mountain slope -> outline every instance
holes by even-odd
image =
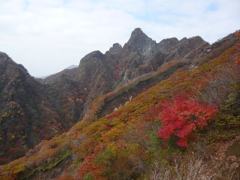
[[[9,56],[4,53],[0,53],[0,102],[0,123],[0,142],[1,150],[0,155],[2,159],[1,161],[4,162],[14,159],[23,155],[29,148],[33,148],[39,141],[53,137],[56,133],[60,133],[64,132],[64,128],[61,126],[59,114],[57,114],[53,104],[47,93],[44,92],[44,87],[28,74],[27,70],[21,65],[16,64]]]
[[[188,52],[187,46],[177,51],[172,48],[173,58],[184,52],[184,57],[162,64],[158,70],[138,77],[121,86],[121,79],[113,91],[94,100],[85,109],[85,114],[83,120],[72,127],[68,132],[55,137],[49,141],[44,141],[28,152],[25,156],[6,165],[0,167],[1,179],[8,179],[14,178],[19,179],[157,179],[161,178],[170,179],[192,179],[197,174],[199,178],[206,179],[210,178],[214,179],[235,178],[239,177],[239,154],[237,150],[239,146],[239,119],[240,115],[239,96],[240,89],[239,74],[239,66],[234,59],[240,56],[238,46],[239,41],[234,33],[222,40],[198,52],[204,42],[195,47],[192,52]],[[177,94],[185,97],[184,103],[193,103],[199,107],[206,107],[193,112],[187,122],[197,122],[209,110],[213,108],[218,111],[218,115],[210,119],[202,128],[190,129],[191,137],[175,134],[169,139],[158,138],[157,132],[165,125],[156,117],[161,115],[165,108],[173,106]],[[95,52],[88,57],[85,57],[87,70],[81,70],[82,74],[90,72],[89,77],[97,76],[89,68],[87,61],[101,65],[106,63],[103,53]],[[188,147],[175,145],[181,137],[187,137]],[[104,73],[110,70],[105,65]],[[112,113],[116,106],[118,109]],[[85,78],[81,75],[78,79]],[[124,47],[118,50],[123,51]],[[178,48],[183,46],[178,44]],[[129,57],[139,57],[134,55]],[[195,140],[191,139],[195,135]],[[181,117],[185,118],[187,114]]]

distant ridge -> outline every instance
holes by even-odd
[[[64,69],[71,69],[79,67],[76,65],[72,65],[70,66]]]

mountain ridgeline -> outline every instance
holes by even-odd
[[[232,159],[228,168],[222,161],[231,156],[239,158],[239,153],[235,152],[239,145],[239,123],[240,119],[239,88],[239,63],[236,59],[239,55],[239,39],[236,32],[231,34],[211,45],[198,36],[179,40],[175,38],[165,39],[157,43],[146,35],[140,28],[136,28],[131,34],[130,39],[123,47],[116,42],[105,54],[99,51],[91,52],[81,59],[78,67],[67,69],[42,79],[36,79],[30,75],[24,67],[14,62],[7,54],[0,52],[0,163],[6,165],[0,166],[0,179],[126,179],[184,179],[193,177],[189,173],[198,173],[204,178],[222,179],[224,171],[234,177],[239,177],[238,169],[239,160]],[[204,118],[209,120],[212,115],[204,116],[209,112],[199,112],[190,116],[195,123],[190,132],[197,132],[195,141],[190,142],[191,133],[185,136],[174,133],[168,143],[161,139],[159,128],[164,126],[157,117],[165,118],[161,113],[169,104],[173,104],[179,100],[173,101],[174,97],[189,105],[194,102],[196,107],[211,110],[215,120],[210,122],[207,128],[198,128],[197,121]],[[208,164],[216,165],[220,162],[214,160],[216,150],[222,143],[228,144],[221,150],[226,154],[222,158],[218,169],[208,168]],[[190,171],[188,164],[192,164],[195,169]],[[215,111],[219,111],[220,115],[216,116]],[[206,169],[199,169],[198,164]],[[219,135],[220,130],[225,137]],[[204,142],[204,136],[208,137]],[[175,151],[175,155],[170,154]],[[193,155],[188,155],[191,151]],[[177,164],[182,161],[182,165]]]
[[[95,65],[102,68],[102,74],[106,76],[105,78],[109,78],[109,74],[112,79],[106,79],[106,81],[109,81],[116,86],[122,85],[130,80],[139,76],[139,75],[154,71],[158,68],[164,63],[181,58],[188,58],[193,50],[197,50],[199,55],[209,44],[200,37],[199,36],[187,39],[188,38],[184,38],[180,41],[175,38],[165,39],[158,43],[154,41],[145,34],[144,34],[140,28],[136,28],[132,33],[130,38],[128,42],[122,47],[120,44],[116,43],[104,54],[98,51],[91,52],[82,59],[78,68],[66,71],[66,70],[43,79],[43,84],[50,84],[56,81],[52,77],[56,77],[60,78],[63,73],[69,76],[73,79],[81,82],[85,82],[86,74],[88,74],[92,77],[95,78],[99,76],[99,72],[95,72],[96,68],[92,73],[88,67],[91,67]],[[192,55],[192,59],[196,56]]]

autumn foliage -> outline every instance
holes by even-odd
[[[161,120],[162,127],[158,133],[159,137],[167,141],[170,137],[172,135],[178,136],[180,138],[177,142],[177,145],[181,147],[188,147],[188,143],[187,140],[192,137],[192,133],[197,129],[201,129],[208,124],[208,121],[216,115],[217,109],[210,105],[204,104],[199,102],[199,101],[187,99],[184,95],[177,95],[172,102],[166,101],[159,101],[162,105],[163,110],[162,111],[157,118]]]
[[[77,180],[86,179],[83,177],[85,177],[91,173],[91,176],[95,179],[103,179],[102,174],[103,170],[104,170],[107,168],[103,165],[101,165],[95,162],[94,161],[96,157],[97,157],[99,153],[105,146],[105,145],[101,146],[96,146],[92,155],[85,157],[85,158],[79,169],[77,171]]]
[[[240,65],[240,55],[238,55],[235,57],[236,63],[238,65]],[[238,51],[240,50],[240,44],[239,42],[236,46]],[[237,31],[237,36],[239,40],[240,38],[240,30],[238,33]]]
[[[229,44],[226,49],[222,44],[218,53],[224,52],[217,57],[215,47],[204,56],[193,64],[187,64],[185,59],[175,60],[163,65],[159,71],[143,75],[94,100],[89,106],[83,119],[75,125],[67,132],[50,139],[53,135],[63,129],[64,125],[81,119],[80,114],[83,109],[87,96],[88,89],[84,86],[72,81],[55,86],[52,90],[55,99],[60,99],[58,106],[60,117],[49,104],[47,96],[40,104],[36,112],[41,114],[41,119],[31,120],[33,132],[33,137],[41,143],[28,151],[24,157],[0,167],[0,179],[30,179],[36,177],[44,179],[42,174],[55,175],[51,179],[59,180],[126,179],[187,179],[175,177],[180,174],[185,176],[188,172],[192,172],[195,163],[188,158],[190,152],[195,158],[199,155],[206,158],[206,163],[211,164],[203,168],[214,167],[208,171],[201,171],[201,173],[212,175],[214,169],[219,169],[214,166],[214,161],[210,159],[218,146],[218,142],[227,142],[239,134],[239,67],[236,59],[239,55],[238,46]],[[4,149],[7,143],[12,148],[8,150],[10,159],[17,155],[17,149],[22,149],[26,146],[23,142],[31,137],[18,126],[27,127],[26,123],[10,127],[14,129],[15,135],[0,136],[0,149]],[[4,122],[12,121],[17,118],[24,120],[26,112],[22,110],[19,102],[11,101],[1,106],[8,112],[0,114],[0,121]],[[177,147],[172,154],[172,148],[167,148],[163,142],[173,143],[180,147],[187,147],[184,153]],[[114,108],[128,100],[127,96],[134,98],[113,113]],[[0,163],[5,163],[9,160],[8,156],[0,156]],[[119,70],[114,78],[121,76],[121,70]],[[202,168],[200,159],[196,159],[197,164]],[[195,135],[194,143],[188,142]],[[223,178],[226,171],[219,171],[215,174],[223,173]],[[174,175],[174,178],[164,178],[168,175]],[[228,41],[221,41],[217,44],[226,43]],[[219,166],[224,165],[216,161]],[[50,140],[40,141],[46,138]],[[194,176],[199,176],[196,172]]]

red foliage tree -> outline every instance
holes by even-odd
[[[94,179],[104,179],[104,177],[102,175],[103,171],[107,168],[103,165],[99,164],[93,161],[95,160],[95,159],[98,155],[100,151],[104,148],[106,148],[106,145],[101,145],[103,146],[96,146],[92,155],[85,157],[85,158],[79,169],[77,171],[77,180],[82,180],[86,174],[91,172]]]
[[[177,145],[183,147],[188,147],[188,144],[187,140],[192,137],[192,133],[197,129],[201,129],[208,124],[209,120],[216,115],[217,109],[209,104],[200,103],[199,101],[187,99],[184,95],[177,95],[173,101],[160,101],[163,109],[161,113],[156,117],[161,120],[162,127],[158,133],[159,137],[165,140],[169,139],[171,135],[175,135],[181,138],[177,141]]]
[[[112,128],[110,124],[111,123],[107,123],[105,124],[108,129],[111,129]]]

